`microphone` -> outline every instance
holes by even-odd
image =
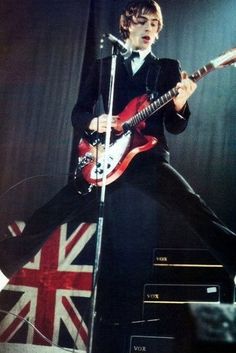
[[[125,45],[126,44],[111,34],[107,33],[105,33],[104,35],[103,33],[103,38],[107,38],[108,39],[115,45],[116,45],[119,50],[121,55],[125,56],[131,53],[132,50]]]

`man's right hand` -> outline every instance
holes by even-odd
[[[106,132],[108,117],[108,115],[107,114],[103,114],[98,117],[94,117],[91,121],[88,128],[91,129],[89,130],[97,131],[100,133]],[[118,116],[112,116],[112,118],[111,127],[115,129],[117,126],[117,120]]]

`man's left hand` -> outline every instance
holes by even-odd
[[[177,83],[176,87],[178,90],[178,94],[173,100],[175,106],[175,110],[178,112],[180,112],[185,105],[187,100],[193,93],[196,90],[197,86],[192,80],[188,78],[188,76],[187,72],[183,71],[181,74],[181,82]]]

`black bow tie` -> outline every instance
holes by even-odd
[[[124,61],[124,63],[128,72],[131,77],[133,74],[131,66],[131,61],[134,60],[132,59],[136,57],[136,58],[140,57],[140,56],[139,52],[135,51],[133,51],[129,57]]]
[[[135,51],[132,51],[131,55],[129,56],[127,60],[130,60],[131,61],[135,58],[139,58],[140,56],[139,52]]]

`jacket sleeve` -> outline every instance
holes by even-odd
[[[78,98],[76,103],[72,111],[72,117],[71,115],[72,124],[76,131],[80,134],[82,134],[84,130],[88,128],[90,122],[94,116],[94,111],[96,103],[98,99],[99,91],[99,63],[97,60],[93,66],[92,66],[88,75],[84,82],[82,82],[80,86]]]
[[[186,129],[190,115],[190,111],[189,108],[188,103],[186,103],[182,110],[182,111],[178,112],[178,114],[175,110],[173,101],[170,102],[170,103],[166,105],[164,116],[165,127],[168,132],[174,134],[178,134],[182,132]],[[173,88],[181,79],[181,72],[180,65],[178,61],[171,60],[169,64],[169,73],[170,71],[169,77],[171,77],[170,82],[170,87],[169,89]]]

